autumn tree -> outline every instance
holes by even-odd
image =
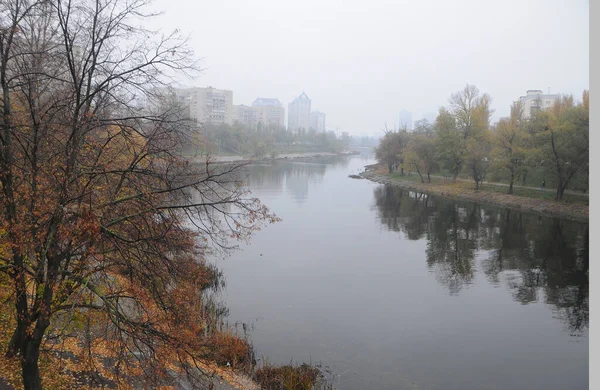
[[[436,142],[437,160],[441,166],[453,174],[453,179],[455,182],[464,165],[465,153],[465,140],[458,131],[455,118],[448,110],[442,107],[439,111],[434,127],[436,138]]]
[[[581,170],[585,170],[589,164],[589,91],[584,91],[581,102],[575,103],[572,95],[560,96],[549,110],[536,113],[530,124],[530,132],[534,138],[534,144],[540,160],[549,165],[557,186],[556,200],[562,200],[565,191],[576,174]]]
[[[387,131],[380,141],[379,145],[375,151],[377,160],[382,163],[386,164],[388,167],[388,172],[392,173],[395,167],[403,163],[403,153],[408,141],[408,134],[406,130],[399,130],[397,131]]]
[[[451,95],[449,102],[450,112],[454,117],[457,129],[461,135],[463,139],[467,140],[477,136],[480,132],[489,127],[489,120],[491,113],[490,105],[491,99],[488,94],[480,94],[479,90],[476,86],[467,84],[464,89]]]
[[[427,119],[422,119],[415,122],[415,126],[412,133],[415,134],[422,134],[430,138],[432,138],[435,136],[434,131],[434,123],[430,123]]]
[[[491,99],[488,94],[481,94],[476,86],[466,84],[464,89],[451,95],[449,101],[450,112],[454,119],[456,126],[456,130],[462,139],[461,147],[463,148],[463,162],[468,172],[475,182],[475,189],[479,189],[479,183],[484,179],[489,167],[489,134],[488,134],[491,111],[490,105]]]
[[[485,179],[490,167],[490,155],[491,151],[490,132],[487,130],[478,135],[477,137],[473,137],[467,141],[465,163],[465,167],[475,184],[474,190],[479,190],[481,184]]]
[[[168,367],[176,366],[191,377],[197,374],[197,361],[206,357],[207,351],[200,290],[208,275],[201,258],[213,248],[230,248],[229,238],[247,239],[262,222],[276,220],[268,210],[243,189],[243,165],[214,165],[209,158],[197,165],[181,157],[180,149],[189,143],[192,126],[179,106],[165,103],[165,92],[176,75],[191,75],[198,69],[184,40],[176,33],[165,35],[144,29],[147,0],[59,0],[55,1],[11,0],[0,2],[0,192],[0,247],[6,248],[0,259],[0,271],[9,276],[16,324],[10,344],[3,346],[7,354],[20,359],[25,390],[42,389],[38,362],[41,349],[60,335],[77,336],[76,318],[93,318],[92,329],[111,353],[115,381],[139,371],[155,381],[165,377]],[[89,373],[99,369],[91,363]]]
[[[424,183],[423,175],[426,175],[429,183],[431,182],[430,174],[437,168],[436,151],[436,144],[432,135],[428,136],[424,133],[422,134],[414,134],[411,138],[407,146],[407,150],[405,154],[407,163],[411,166],[414,167],[420,178],[422,183]]]
[[[509,182],[508,194],[513,194],[513,187],[515,179],[523,172],[527,158],[527,142],[528,138],[524,126],[522,117],[523,109],[521,102],[517,101],[511,107],[510,117],[501,119],[493,129],[492,138],[493,151],[492,156],[495,167],[500,170],[508,172]]]

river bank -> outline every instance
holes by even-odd
[[[246,161],[251,162],[265,162],[277,160],[289,160],[306,159],[322,157],[337,156],[347,156],[359,154],[361,153],[357,151],[345,151],[341,152],[319,152],[297,153],[283,154],[272,157],[267,156],[259,158],[253,157],[235,155],[229,156],[210,156],[210,160],[214,163],[225,164],[225,163],[242,162]],[[205,163],[207,155],[201,155],[203,156],[191,157],[192,161],[199,163]]]
[[[522,211],[531,212],[545,216],[564,218],[586,223],[589,223],[589,206],[582,204],[571,204],[554,200],[538,199],[489,191],[481,188],[479,191],[471,190],[441,183],[423,183],[410,181],[406,181],[391,177],[377,169],[372,168],[361,173],[360,176],[366,179],[379,183],[392,185],[434,195],[473,202],[496,205]]]

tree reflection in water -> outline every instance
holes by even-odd
[[[248,170],[251,174],[248,175],[248,185],[255,190],[269,190],[275,193],[288,192],[297,202],[302,203],[308,199],[309,183],[317,183],[321,182],[327,170],[332,168],[348,166],[350,158],[343,156],[322,156],[317,158],[305,159],[277,160],[269,162],[262,162],[248,166]]]
[[[447,287],[450,294],[457,294],[466,286],[474,282],[476,256],[482,259],[478,266],[492,284],[499,287],[504,281],[517,302],[525,304],[542,300],[547,304],[551,305],[557,316],[562,319],[572,333],[577,334],[587,330],[589,321],[589,229],[587,224],[556,218],[547,218],[492,206],[449,200],[390,186],[379,186],[374,189],[375,208],[381,223],[392,231],[401,232],[410,240],[427,239],[426,257],[428,266],[435,274],[438,281]]]

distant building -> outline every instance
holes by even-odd
[[[408,111],[405,110],[401,110],[399,116],[399,128],[401,129],[405,128],[409,131],[412,131],[413,129],[412,113]]]
[[[326,114],[319,111],[312,111],[310,117],[310,128],[315,130],[317,132],[325,132],[326,130]]]
[[[554,103],[558,98],[558,94],[544,94],[542,90],[528,90],[525,96],[521,96],[520,101],[523,106],[523,119],[528,119],[538,111],[542,110],[546,110],[552,107]]]
[[[252,106],[265,106],[282,107],[281,103],[278,99],[274,98],[257,98],[252,104]]]
[[[233,124],[233,92],[230,90],[217,89],[212,87],[202,88],[197,86],[196,88],[176,89],[175,93],[180,102],[186,104],[189,108],[190,117],[196,119],[199,123],[220,124]]]
[[[257,125],[267,129],[283,128],[285,125],[285,110],[280,101],[274,98],[257,98],[252,104],[252,108],[256,117]]]
[[[300,130],[307,130],[310,128],[311,106],[311,101],[303,91],[302,94],[292,101],[288,106],[288,130],[293,132],[297,132]]]
[[[250,106],[242,105],[233,105],[233,122],[237,122],[242,124],[250,128],[255,128],[257,121],[255,114],[254,107]]]
[[[256,129],[273,130],[284,127],[285,111],[278,99],[265,99],[259,98],[254,101],[252,106],[240,105],[233,105],[233,120],[246,126],[252,129]]]

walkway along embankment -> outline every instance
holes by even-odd
[[[584,204],[559,202],[560,201],[539,199],[493,192],[482,189],[478,191],[474,190],[470,190],[453,186],[436,183],[423,183],[399,180],[371,170],[367,170],[359,175],[365,178],[378,183],[392,185],[434,195],[456,199],[470,201],[475,203],[496,205],[526,212],[532,212],[543,216],[552,217],[557,217],[579,221],[580,222],[589,223],[589,206]]]

